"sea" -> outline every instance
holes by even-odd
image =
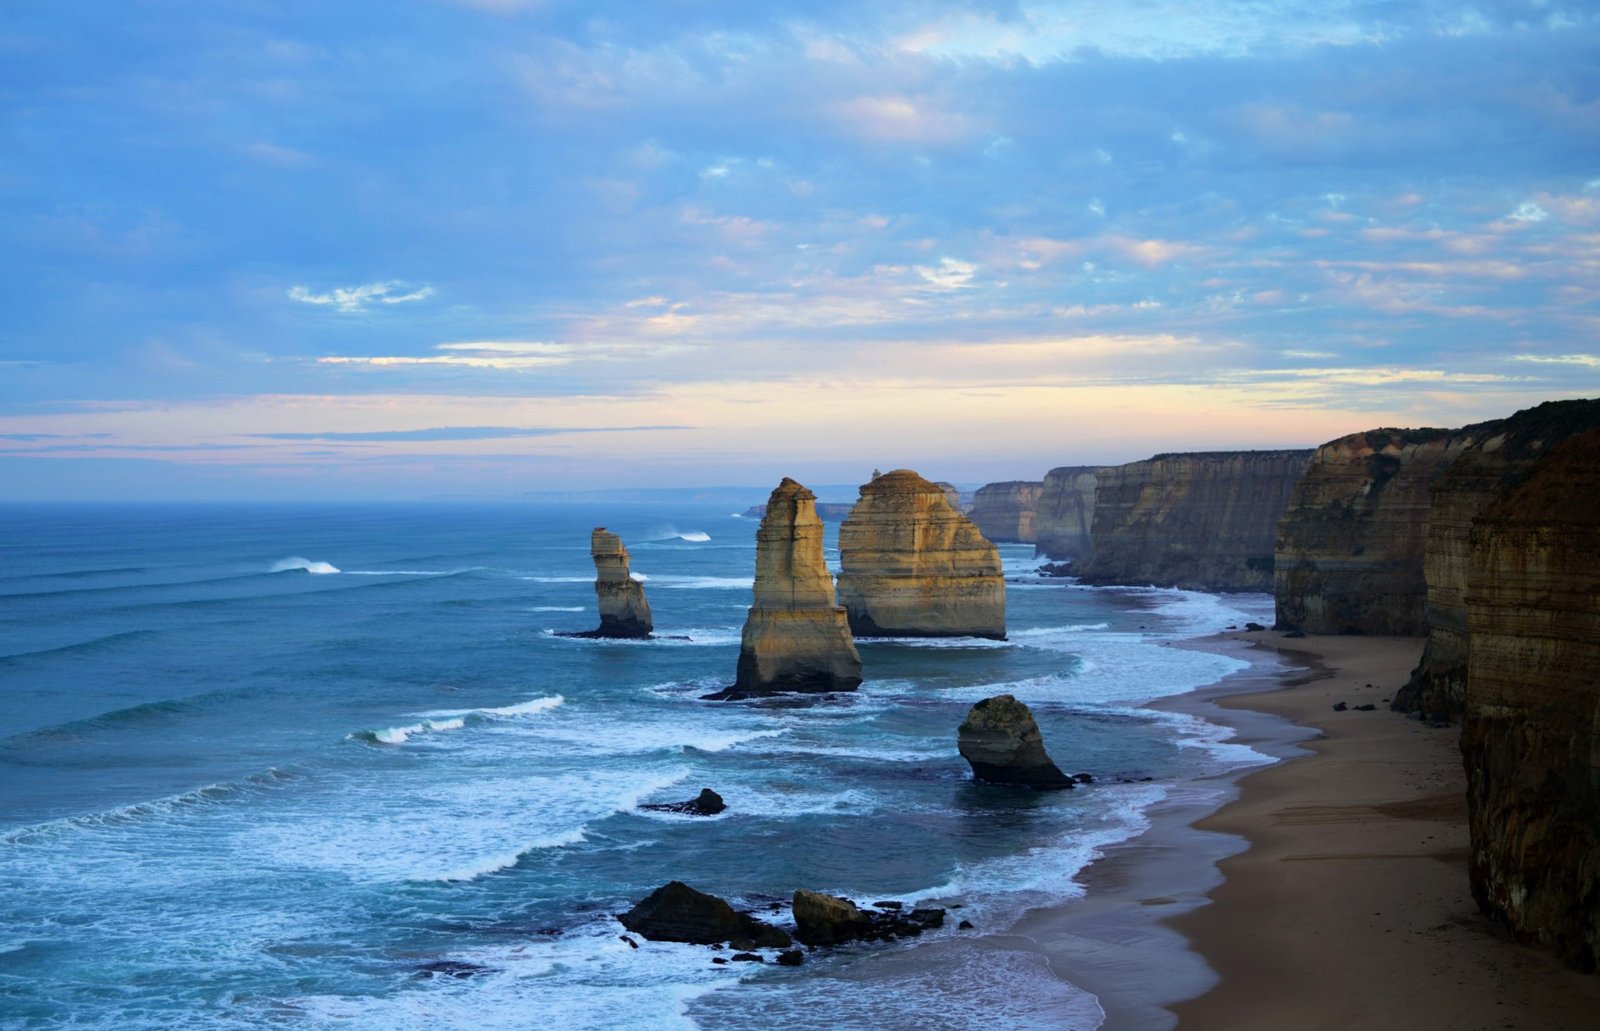
[[[557,503],[0,505],[0,1024],[7,1028],[250,1029],[1094,1029],[1104,1019],[1096,998],[1006,932],[1029,909],[1072,904],[1086,864],[1147,826],[1147,812],[1181,786],[1267,760],[1216,724],[1142,704],[1213,684],[1245,663],[1173,643],[1272,615],[1270,597],[1091,586],[1041,575],[1030,545],[1001,545],[1007,577],[1008,640],[863,640],[861,690],[792,704],[710,702],[702,696],[732,683],[753,578],[755,521],[720,501]],[[949,909],[946,928],[915,939],[811,952],[802,966],[713,962],[714,948],[625,938],[616,914],[675,879],[784,925],[794,889]],[[1004,692],[1029,704],[1057,764],[1095,779],[1077,791],[1037,792],[975,784],[956,747],[956,730],[973,702]],[[589,533],[597,525],[621,534],[654,613],[655,640],[599,641],[557,636],[597,625]],[[705,786],[723,795],[727,811],[705,818],[640,808],[692,798]],[[836,523],[827,526],[828,560],[837,568]]]

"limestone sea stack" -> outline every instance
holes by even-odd
[[[992,784],[1023,786],[1038,789],[1071,789],[1074,783],[1072,778],[1062,773],[1046,753],[1038,726],[1028,706],[1008,694],[985,699],[973,706],[958,732],[958,750],[971,767],[976,780]]]
[[[794,480],[786,477],[770,496],[757,536],[754,601],[744,626],[735,686],[711,697],[733,699],[789,692],[853,691],[861,682],[861,661],[847,623],[844,609],[836,604],[834,585],[824,559],[822,523],[815,510],[815,494]]]
[[[1473,525],[1466,597],[1469,648],[1461,747],[1467,772],[1472,890],[1482,908],[1504,921],[1516,936],[1552,947],[1579,969],[1594,971],[1600,961],[1600,588],[1600,430],[1591,430],[1550,449],[1527,480],[1485,510]]]
[[[839,531],[840,564],[839,597],[848,614],[851,631],[860,636],[976,637],[1005,639],[1005,588],[998,551],[969,520],[951,505],[944,490],[911,470],[901,469],[880,475],[860,488],[860,498]]]
[[[1035,481],[1004,481],[984,485],[977,490],[973,507],[967,515],[986,538],[994,542],[1021,543],[1035,543],[1037,539],[1036,513],[1038,500],[1043,490],[1043,483]]]
[[[1052,469],[1045,476],[1035,510],[1036,554],[1058,561],[1073,561],[1082,559],[1090,554],[1098,468],[1093,466],[1065,466]]]
[[[598,637],[619,638],[646,638],[653,632],[653,621],[642,585],[631,577],[628,553],[618,535],[598,526],[591,533],[591,555],[595,565],[597,577],[595,585],[601,624],[591,635]]]
[[[1473,426],[1463,430],[1382,428],[1349,435],[1320,446],[1292,496],[1278,528],[1274,589],[1278,627],[1322,634],[1422,635],[1426,630],[1426,590],[1423,561],[1429,506],[1429,488],[1475,438]]]

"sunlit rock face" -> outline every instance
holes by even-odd
[[[1548,945],[1579,968],[1593,971],[1600,956],[1600,588],[1600,429],[1567,438],[1538,460],[1530,476],[1483,510],[1471,527],[1466,595],[1468,654],[1461,746],[1468,778],[1472,889],[1481,907],[1505,922],[1519,938]]]
[[[1337,439],[1317,448],[1306,474],[1294,491],[1279,527],[1274,590],[1278,626],[1322,634],[1421,635],[1426,629],[1426,588],[1423,561],[1430,505],[1429,488],[1476,438],[1472,427],[1463,430],[1378,428]]]
[[[1067,466],[1051,469],[1045,476],[1036,506],[1036,553],[1058,561],[1080,560],[1090,553],[1095,504],[1098,466]]]
[[[597,577],[595,586],[601,623],[591,636],[622,638],[641,638],[650,636],[654,625],[642,585],[631,577],[628,552],[617,535],[597,526],[591,533],[591,555],[595,565]]]
[[[992,542],[1033,543],[1037,541],[1036,513],[1038,500],[1043,490],[1043,483],[1031,481],[1006,481],[983,485],[976,492],[974,505],[967,515],[982,534]]]
[[[771,494],[757,536],[754,600],[743,631],[735,686],[722,697],[758,696],[786,692],[822,692],[854,690],[861,682],[861,661],[846,621],[845,610],[836,604],[834,585],[824,559],[823,525],[815,510],[815,494],[787,477]]]
[[[860,498],[839,531],[840,564],[839,595],[854,633],[861,636],[971,636],[998,639],[1005,637],[1005,587],[998,551],[966,516],[955,510],[941,488],[912,471],[901,469],[880,475],[860,488]]]
[[[1428,640],[1421,660],[1410,681],[1397,694],[1392,707],[1399,711],[1420,711],[1435,717],[1458,719],[1463,710],[1468,663],[1466,591],[1471,551],[1471,530],[1474,519],[1503,494],[1528,478],[1547,451],[1575,434],[1600,428],[1600,400],[1552,401],[1496,421],[1469,428],[1475,438],[1431,487],[1423,565],[1427,591],[1426,614]]]
[[[1214,591],[1270,591],[1277,526],[1292,491],[1311,458],[1311,450],[1279,450],[1164,454],[1140,462],[1099,469],[1096,473],[1091,555],[1077,565],[1080,578],[1089,583],[1152,585]]]

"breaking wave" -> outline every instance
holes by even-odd
[[[303,557],[296,556],[280,560],[272,565],[269,571],[275,573],[296,570],[302,570],[308,573],[318,575],[337,574],[342,571],[328,562],[309,560]]]

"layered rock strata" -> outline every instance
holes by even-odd
[[[1423,565],[1431,486],[1475,438],[1472,426],[1464,430],[1383,428],[1349,435],[1320,446],[1291,498],[1278,529],[1274,589],[1277,626],[1281,628],[1323,634],[1422,635],[1426,630],[1426,588]]]
[[[629,566],[629,556],[619,537],[602,527],[595,527],[591,535],[591,553],[597,576],[595,584],[600,620],[598,629],[567,636],[592,638],[648,638],[653,630],[653,619],[641,584],[632,578]]]
[[[1058,561],[1070,561],[1082,559],[1090,553],[1095,505],[1098,466],[1065,466],[1050,470],[1044,478],[1036,507],[1036,554]]]
[[[1519,938],[1550,946],[1578,968],[1593,971],[1600,957],[1600,588],[1600,429],[1569,438],[1540,459],[1530,477],[1487,508],[1473,525],[1467,585],[1468,668],[1461,745],[1467,773],[1473,892],[1482,908],[1504,921]]]
[[[1005,587],[998,551],[969,520],[954,508],[940,487],[908,469],[882,474],[860,488],[860,499],[839,530],[840,565],[839,594],[853,633],[864,636],[971,636],[998,639],[1005,638]]]
[[[966,515],[989,541],[1015,543],[1035,543],[1037,539],[1036,514],[1038,501],[1043,490],[1043,482],[1023,481],[1006,481],[983,485],[977,490],[973,507]]]
[[[1164,454],[1147,460],[1096,471],[1091,555],[1078,566],[1079,577],[1088,583],[1150,585],[1214,591],[1270,591],[1277,526],[1292,490],[1312,457],[1310,449]]]
[[[1046,752],[1038,726],[1029,707],[1008,694],[985,699],[974,705],[958,730],[958,750],[972,768],[974,779],[985,783],[1021,786],[1040,789],[1072,789],[1075,779],[1062,773]]]
[[[842,607],[836,604],[834,584],[823,557],[823,524],[816,514],[814,493],[786,477],[770,496],[757,536],[754,601],[744,626],[735,686],[712,697],[732,699],[788,692],[853,691],[861,681],[861,662]]]
[[[1463,709],[1468,660],[1466,595],[1472,521],[1497,498],[1527,478],[1547,451],[1572,435],[1600,427],[1600,400],[1551,401],[1505,419],[1469,428],[1475,438],[1431,487],[1423,564],[1427,592],[1426,615],[1428,639],[1421,660],[1410,680],[1396,695],[1392,707],[1398,711],[1419,711],[1438,718],[1459,719]]]

